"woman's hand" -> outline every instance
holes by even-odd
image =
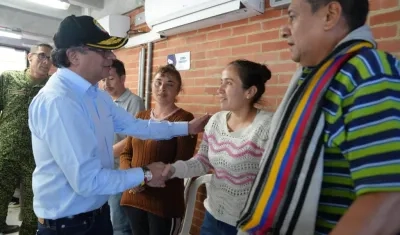
[[[167,164],[162,173],[162,176],[166,177],[167,181],[169,178],[170,180],[172,176],[175,172],[175,168],[176,167],[172,166],[172,164]]]

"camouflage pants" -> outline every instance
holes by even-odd
[[[33,210],[32,174],[34,170],[35,166],[31,148],[27,149],[21,150],[11,156],[0,153],[0,228],[0,232],[3,230],[8,212],[8,205],[11,200],[16,188],[21,185],[20,191],[21,193],[21,201],[24,201],[21,205],[21,213],[20,217],[22,220],[22,224],[20,230],[19,235],[35,235],[37,228],[37,218]]]

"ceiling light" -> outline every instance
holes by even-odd
[[[66,10],[68,9],[70,5],[69,3],[58,0],[27,0],[29,1],[38,4],[48,7],[64,10]]]
[[[0,36],[5,37],[16,39],[22,39],[22,35],[20,33],[7,30],[7,31],[0,30]]]

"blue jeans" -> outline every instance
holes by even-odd
[[[216,219],[207,211],[206,211],[202,226],[201,227],[200,235],[217,235],[215,234],[222,235],[233,235],[237,234],[238,231],[235,226],[233,226],[223,222]]]
[[[120,204],[122,193],[121,193],[114,195],[110,196],[109,200],[108,202],[110,206],[111,218],[112,226],[113,224],[114,235],[131,235],[132,233],[129,222],[129,220],[124,211],[121,207]]]
[[[101,235],[112,235],[113,231],[110,219],[110,213],[109,206],[105,205],[100,213],[92,214],[94,213],[85,213],[81,214],[71,217],[67,217],[54,220],[45,220],[43,224],[38,221],[38,229],[36,235]]]

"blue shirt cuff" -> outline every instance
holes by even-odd
[[[188,134],[188,122],[173,122],[173,126],[172,131],[173,136],[187,136]]]
[[[144,180],[144,173],[142,168],[138,167],[136,168],[132,168],[127,170],[128,178],[128,184],[126,188],[132,188],[140,185]]]

